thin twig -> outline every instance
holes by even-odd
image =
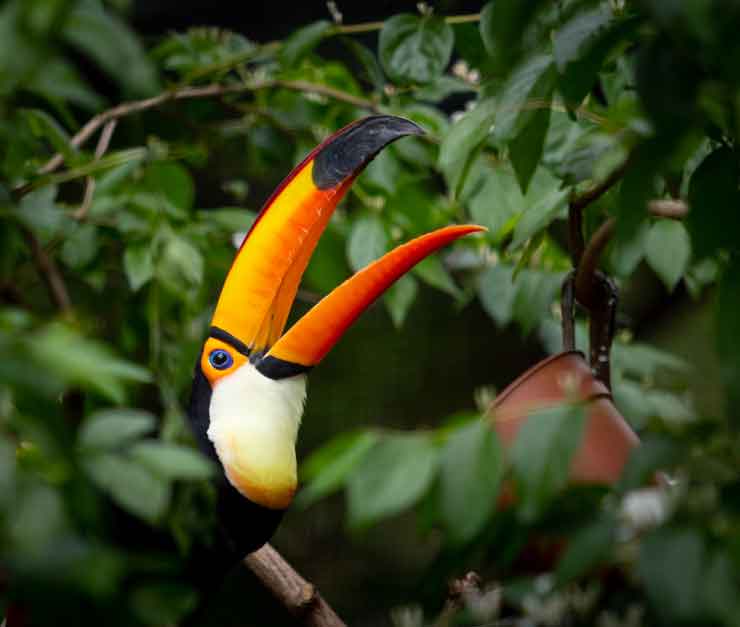
[[[53,258],[49,256],[33,232],[27,226],[21,226],[22,232],[31,250],[33,260],[39,274],[47,285],[51,299],[63,315],[69,316],[72,312],[71,301],[63,278]]]
[[[82,202],[80,206],[71,216],[76,220],[83,220],[86,216],[92,203],[96,185],[94,177],[88,176],[86,180],[85,190]],[[117,119],[113,119],[105,124],[101,133],[94,155],[94,162],[103,157],[108,148],[117,124]]]
[[[289,612],[293,616],[309,627],[347,627],[326,602],[315,587],[300,576],[271,545],[267,544],[260,549],[244,557],[244,563],[273,595]]]
[[[296,91],[321,95],[378,113],[379,107],[377,103],[353,95],[325,85],[315,84],[305,81],[268,80],[228,85],[214,84],[196,87],[187,87],[162,93],[150,98],[123,103],[94,116],[70,139],[71,147],[79,148],[87,142],[101,127],[114,120],[158,107],[173,101],[224,96],[230,94],[235,94],[272,88],[282,88]],[[59,152],[38,170],[38,174],[44,175],[56,171],[64,162],[64,156]],[[27,191],[28,185],[14,190],[17,196],[23,196]]]
[[[575,209],[581,211],[597,200],[624,176],[631,160],[627,159],[622,164],[609,174],[609,176],[603,181],[570,200],[570,205]]]
[[[687,204],[682,200],[670,199],[655,199],[648,202],[648,211],[653,215],[657,217],[661,217],[678,220],[682,219],[687,215],[689,208]]]
[[[385,22],[381,21],[370,22],[348,25],[340,25],[336,26],[334,32],[337,34],[357,34],[382,30]],[[480,22],[480,13],[470,14],[447,16],[443,18],[446,23],[451,25],[458,24]]]

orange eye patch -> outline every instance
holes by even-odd
[[[206,342],[201,357],[201,368],[204,375],[210,383],[212,387],[224,376],[233,372],[240,367],[247,361],[247,357],[222,340],[213,337],[209,337]]]

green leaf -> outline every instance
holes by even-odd
[[[441,455],[440,480],[440,507],[441,515],[453,544],[463,544],[471,540],[484,528],[494,509],[505,467],[503,452],[495,432],[485,420],[476,419],[453,433],[446,443]]]
[[[513,313],[513,306],[516,293],[513,276],[513,267],[500,264],[489,267],[479,278],[477,291],[483,307],[501,328],[506,327],[512,319]]]
[[[187,211],[192,208],[195,195],[194,183],[188,171],[177,162],[155,161],[148,166],[143,177],[143,183],[152,191],[161,193],[174,206]]]
[[[402,327],[408,312],[415,300],[418,292],[418,285],[413,276],[407,275],[403,275],[387,290],[384,296],[384,302],[395,328],[399,329]]]
[[[54,151],[63,155],[66,164],[70,165],[74,164],[79,154],[76,148],[71,145],[69,136],[57,121],[44,111],[37,109],[24,109],[20,111],[28,124],[34,136],[48,140]]]
[[[171,443],[156,441],[145,441],[135,444],[130,451],[131,458],[139,462],[157,475],[167,480],[184,479],[206,479],[212,477],[214,473],[214,468],[212,463],[197,451],[191,448]]]
[[[646,242],[646,260],[670,291],[672,291],[687,269],[691,253],[689,236],[685,228],[680,222],[669,220],[659,220],[653,224],[648,234]]]
[[[560,88],[569,107],[576,107],[591,89],[603,64],[611,51],[619,41],[627,37],[638,23],[636,19],[615,19],[609,7],[603,5],[577,13],[556,32],[553,39],[553,49],[555,61],[560,75]]]
[[[155,269],[154,266],[154,257],[151,242],[137,242],[129,245],[125,251],[123,261],[125,273],[130,286],[133,291],[137,291],[153,278]]]
[[[374,90],[379,93],[382,93],[385,83],[385,78],[382,69],[376,56],[371,50],[364,45],[350,37],[341,37],[342,43],[347,46],[364,70],[366,80],[373,85]]]
[[[386,437],[375,445],[364,457],[358,468],[351,475],[348,482],[348,513],[350,525],[355,528],[368,526],[384,518],[392,516],[413,505],[420,499],[430,486],[437,466],[437,450],[427,436],[420,434],[404,434]]]
[[[687,227],[691,235],[693,249],[698,259],[712,254],[718,249],[738,250],[740,246],[736,234],[740,232],[740,198],[737,153],[728,147],[720,147],[707,156],[695,170],[690,180],[688,197],[690,210],[687,219]]]
[[[517,484],[518,512],[524,521],[533,521],[543,512],[555,495],[565,487],[568,481],[571,461],[581,443],[586,417],[584,408],[578,405],[564,404],[532,412],[519,430],[511,451],[511,460]]]
[[[417,264],[413,270],[414,274],[427,284],[456,298],[461,296],[461,292],[446,269],[438,256],[432,256],[426,258]]]
[[[527,192],[529,185],[542,156],[550,119],[550,107],[537,109],[528,122],[509,143],[509,156],[520,186],[523,192]]]
[[[78,437],[79,445],[87,449],[119,449],[146,434],[154,430],[156,422],[153,415],[144,411],[125,408],[101,410],[88,417],[82,425]]]
[[[494,131],[495,138],[500,142],[506,143],[512,140],[536,118],[543,108],[549,109],[551,105],[550,100],[557,75],[552,57],[546,54],[541,54],[533,57],[516,69],[501,89],[498,107],[498,114]]]
[[[63,29],[64,37],[68,42],[91,56],[109,76],[118,81],[128,93],[138,95],[150,95],[159,91],[160,85],[155,68],[138,39],[122,20],[102,9],[97,3],[78,4],[70,14]]]
[[[707,557],[703,540],[696,530],[690,529],[662,528],[651,533],[642,540],[638,568],[638,573],[643,581],[653,609],[670,625],[685,621],[694,621],[703,622],[704,616],[703,611],[702,594]]]
[[[608,557],[616,538],[617,526],[616,521],[612,515],[607,514],[601,516],[578,531],[570,538],[565,552],[558,562],[555,576],[559,586],[564,585],[583,576]]]
[[[108,494],[116,503],[129,512],[152,523],[157,522],[167,509],[170,498],[170,486],[167,482],[143,466],[116,454],[102,453],[86,460],[84,466],[92,481]]]
[[[131,606],[138,617],[145,623],[153,626],[170,625],[176,625],[197,607],[198,596],[196,592],[189,587],[177,582],[147,582],[136,587],[131,594]]]
[[[73,231],[66,238],[62,248],[60,257],[67,266],[74,269],[81,269],[92,261],[99,249],[100,245],[97,228],[91,224],[79,224],[73,226]]]
[[[654,478],[655,473],[662,470],[669,471],[675,464],[679,462],[684,454],[682,447],[670,439],[658,436],[651,436],[643,439],[640,446],[634,448],[629,457],[616,488],[619,492],[624,493],[643,486]]]
[[[227,233],[248,232],[256,218],[256,213],[251,211],[240,208],[221,208],[198,211],[199,218],[216,226]]]
[[[450,188],[457,198],[465,182],[465,174],[470,165],[475,153],[491,132],[496,112],[496,102],[490,98],[477,102],[474,108],[453,125],[443,137],[438,160],[438,166],[444,174]]]
[[[120,403],[125,399],[125,384],[131,382],[150,382],[150,375],[146,369],[119,358],[108,346],[80,335],[68,327],[60,323],[52,323],[35,333],[29,340],[29,348],[35,358],[63,380],[71,384],[77,384],[96,391],[113,402]]]
[[[175,293],[182,293],[182,289],[191,290],[202,284],[204,268],[204,261],[200,250],[184,237],[172,234],[165,243],[161,259],[156,269],[157,278]]]
[[[567,203],[568,191],[564,189],[559,189],[558,180],[541,167],[534,176],[530,190],[524,198],[528,205],[521,218],[516,225],[512,241],[508,247],[513,250],[524,244],[527,240],[543,231],[560,213],[564,213]]]
[[[409,14],[399,14],[386,21],[380,34],[379,43],[380,60],[387,75],[396,83],[428,83],[439,77],[443,73],[449,62],[454,44],[454,31],[442,18],[431,15],[421,17]]]
[[[289,37],[284,42],[279,54],[280,61],[283,66],[287,68],[291,68],[298,64],[299,61],[311,52],[332,29],[331,22],[324,20],[319,20],[297,30]]]
[[[360,270],[383,255],[387,249],[388,241],[382,221],[377,215],[366,213],[353,223],[347,242],[347,255],[350,265],[355,272]]]
[[[512,170],[503,164],[497,164],[496,167],[490,167],[486,169],[486,173],[480,188],[469,201],[469,208],[473,221],[488,228],[491,236],[495,239],[502,237],[510,231],[515,220],[528,206]]]
[[[525,42],[533,47],[537,46],[530,38],[525,36],[530,25],[543,0],[492,0],[486,4],[482,11],[479,26],[482,40],[497,69],[501,72],[507,72],[518,58]]]
[[[90,111],[100,110],[105,104],[104,99],[86,84],[76,69],[70,64],[59,58],[51,58],[35,70],[28,78],[27,89],[31,92],[36,93],[51,101],[59,101],[79,106]]]
[[[512,308],[513,317],[520,325],[525,335],[530,333],[544,318],[557,294],[562,281],[563,273],[551,273],[525,268],[519,272],[518,276],[514,279],[516,291]]]
[[[57,186],[50,185],[39,188],[30,192],[22,198],[17,208],[10,212],[29,228],[36,232],[55,232],[59,230],[67,219],[63,210],[56,204]]]
[[[356,431],[338,437],[311,455],[307,461],[302,464],[301,471],[302,477],[310,477],[310,482],[297,494],[296,505],[301,508],[305,508],[334,492],[344,485],[348,475],[352,472],[379,440],[378,433],[371,431]]]

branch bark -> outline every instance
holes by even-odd
[[[182,100],[215,97],[273,88],[282,88],[307,93],[322,95],[376,113],[380,111],[379,105],[372,101],[349,94],[328,86],[303,81],[268,80],[251,83],[242,83],[230,85],[213,84],[199,87],[187,87],[171,91],[167,91],[153,97],[136,101],[125,102],[100,113],[91,118],[70,140],[71,147],[80,148],[102,127],[112,121],[137,113],[156,108],[170,102]],[[38,174],[44,175],[56,171],[64,162],[63,155],[58,153],[39,169]],[[23,196],[28,185],[14,190],[16,194]]]
[[[326,602],[315,587],[300,576],[271,545],[267,544],[260,549],[246,556],[244,562],[246,566],[287,610],[293,616],[303,624],[309,627],[346,627],[346,625]]]
[[[21,226],[22,232],[28,244],[31,251],[34,264],[39,274],[46,284],[52,301],[57,307],[63,315],[68,316],[72,315],[72,307],[70,298],[63,278],[53,258],[48,254],[34,234],[27,226]]]

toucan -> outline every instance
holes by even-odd
[[[284,329],[299,283],[320,237],[335,208],[359,174],[381,149],[401,137],[423,134],[421,127],[406,119],[386,114],[362,118],[339,130],[318,146],[284,179],[264,205],[242,243],[224,282],[195,371],[189,413],[191,426],[202,450],[215,461],[220,472],[217,481],[217,521],[232,556],[240,557],[261,547],[273,534],[295,494],[298,482],[295,444],[305,402],[307,373],[322,360],[354,320],[403,274],[428,255],[459,237],[484,229],[474,225],[455,225],[442,228],[405,243],[355,274],[322,299],[284,334]]]

